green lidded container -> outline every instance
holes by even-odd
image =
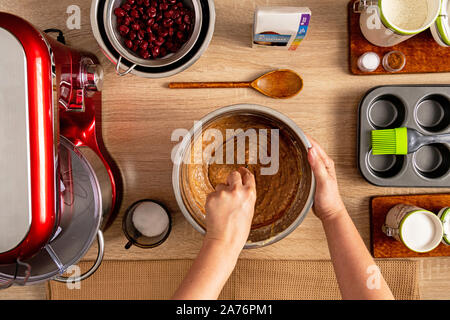
[[[437,43],[441,46],[445,47],[449,47],[450,45],[450,0],[442,0],[441,9],[440,13],[435,22],[430,28],[433,37]]]
[[[438,212],[438,217],[439,217],[443,225],[444,229],[444,234],[442,242],[447,245],[450,245],[450,208],[448,207],[440,210],[439,214]]]

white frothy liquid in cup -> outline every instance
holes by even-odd
[[[150,238],[159,236],[166,232],[170,222],[167,214],[165,210],[159,205],[153,202],[148,201],[138,204],[134,211],[132,219],[133,224],[138,231],[143,235]]]
[[[434,247],[436,243],[440,243],[440,234],[435,222],[429,214],[422,212],[415,212],[406,218],[403,224],[402,229],[402,238],[405,244],[410,248],[416,251],[420,252],[424,252],[428,251]]]
[[[412,31],[417,30],[422,28],[427,19],[428,13],[428,0],[383,0],[383,12],[388,21],[397,27],[408,31]]]

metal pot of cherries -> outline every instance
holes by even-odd
[[[200,0],[110,0],[105,6],[105,29],[109,40],[120,56],[134,64],[125,74],[129,72],[136,66],[151,67],[163,67],[174,63],[183,58],[193,48],[199,37],[202,25],[202,8]]]
[[[178,0],[165,0],[161,1],[151,0],[128,0],[114,10],[114,13],[117,18],[117,31],[119,32],[126,47],[134,52],[139,54],[143,59],[156,59],[159,57],[163,58],[169,53],[175,53],[185,44],[191,35],[193,22],[194,12],[189,8],[184,6],[182,2]]]

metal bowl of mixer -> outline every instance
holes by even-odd
[[[72,282],[84,280],[94,273],[102,262],[104,250],[104,241],[102,233],[99,229],[104,217],[101,184],[92,165],[92,159],[87,160],[80,149],[76,147],[67,139],[60,136],[60,163],[61,179],[60,212],[61,220],[58,228],[49,243],[31,258],[16,264],[0,265],[0,283],[14,283],[30,285],[53,279],[63,282]],[[60,276],[71,266],[76,264],[89,250],[97,236],[98,255],[92,268],[85,274],[67,278]]]
[[[299,127],[288,117],[272,109],[257,105],[242,104],[222,108],[211,113],[200,120],[178,146],[175,154],[172,178],[173,188],[177,202],[184,216],[194,228],[202,234],[206,233],[205,214],[200,209],[197,201],[193,199],[189,189],[188,160],[192,155],[190,151],[193,145],[201,137],[204,130],[219,120],[229,116],[245,117],[249,115],[260,117],[266,121],[270,122],[273,127],[278,128],[292,140],[292,144],[298,153],[302,178],[291,206],[289,210],[275,221],[267,225],[252,229],[245,248],[258,248],[272,244],[284,238],[296,229],[302,222],[312,206],[315,190],[315,180],[307,159],[307,153],[311,145],[307,138]]]

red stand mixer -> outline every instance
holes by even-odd
[[[116,168],[104,148],[97,130],[100,113],[103,70],[94,56],[74,50],[60,43],[17,16],[0,12],[0,95],[0,202],[2,206],[0,213],[0,287],[7,287],[13,284],[31,284],[52,279],[65,282],[81,281],[95,272],[103,259],[104,245],[102,231],[111,224],[117,204],[117,181]],[[67,278],[61,276],[71,265],[75,265],[87,252],[97,236],[98,256],[93,267],[85,274]]]

